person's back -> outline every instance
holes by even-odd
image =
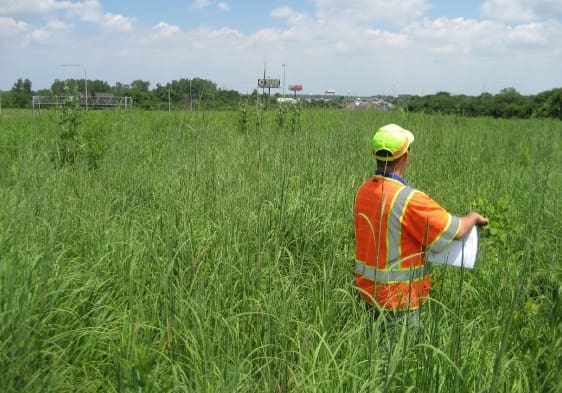
[[[429,196],[411,187],[402,176],[408,159],[408,150],[415,137],[409,132],[394,124],[390,124],[379,129],[373,138],[373,153],[377,160],[377,173],[359,187],[354,206],[356,249],[355,276],[361,296],[367,303],[375,303],[384,310],[403,311],[415,310],[428,299],[430,288],[429,268],[425,261],[425,252],[430,249],[437,252],[442,249],[454,239],[464,235],[475,224],[485,225],[488,220],[474,212],[461,218],[450,214]]]

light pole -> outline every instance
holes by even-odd
[[[283,98],[285,98],[285,74],[286,64],[282,64],[283,70]]]
[[[193,111],[193,107],[192,92],[192,79],[190,79],[189,82],[189,93],[190,105],[190,109],[191,113]]]
[[[60,66],[67,67],[80,67],[84,71],[84,75],[85,93],[85,107],[87,111],[88,109],[88,99],[87,80],[87,75],[86,70],[82,65],[78,64],[63,64]]]

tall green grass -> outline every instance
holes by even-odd
[[[268,112],[256,117],[257,122],[241,129],[239,113],[86,112],[78,129],[102,151],[95,169],[85,161],[61,168],[50,161],[60,130],[47,111],[35,117],[28,113],[3,111],[0,117],[0,385],[5,392],[117,391],[254,392],[408,392],[560,392],[561,336],[560,193],[562,124],[556,121],[472,119],[404,113],[303,111],[291,129],[279,127],[279,114]],[[478,268],[471,272],[434,265],[432,299],[424,311],[424,329],[415,337],[404,329],[396,339],[382,335],[381,320],[372,323],[357,295],[353,280],[354,247],[352,207],[357,187],[375,169],[368,145],[375,128],[392,121],[412,130],[416,136],[406,177],[459,216],[476,208],[491,219],[490,227],[482,231]]]

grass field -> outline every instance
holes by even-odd
[[[245,113],[107,111],[80,113],[76,140],[66,137],[52,110],[37,115],[3,110],[0,116],[0,388],[4,392],[551,392],[561,392],[562,336],[560,229],[562,123],[558,121],[474,119],[390,112],[321,111]],[[357,187],[375,169],[368,145],[375,128],[393,121],[416,133],[407,179],[458,216],[477,209],[492,222],[482,233],[478,266],[474,271],[432,266],[433,296],[424,313],[424,328],[415,339],[405,330],[395,345],[373,328],[354,287],[353,203]],[[61,145],[76,142],[76,161],[56,164]]]

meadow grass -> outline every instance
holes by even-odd
[[[559,121],[474,119],[395,112],[302,111],[294,121],[281,122],[277,113],[267,111],[241,123],[239,112],[82,112],[79,130],[101,153],[94,169],[85,160],[61,167],[53,164],[60,128],[49,111],[33,116],[29,112],[3,111],[0,117],[0,385],[5,392],[123,391],[174,392],[560,392],[561,351],[560,178],[562,125]],[[353,279],[354,251],[352,206],[357,188],[374,170],[369,143],[375,128],[393,121],[416,133],[407,179],[459,216],[475,209],[488,216],[492,224],[482,232],[478,266],[474,271],[432,266],[432,298],[423,312],[424,327],[417,337],[403,329],[397,339],[383,335],[380,319],[373,323],[358,298]]]

